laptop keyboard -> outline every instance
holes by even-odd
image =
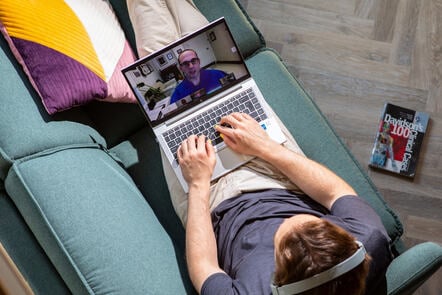
[[[250,88],[215,106],[211,109],[204,112],[195,117],[164,133],[163,135],[171,151],[177,160],[176,152],[182,141],[194,134],[197,135],[204,135],[211,140],[213,145],[219,144],[222,140],[219,133],[215,130],[214,126],[219,123],[222,117],[233,112],[241,112],[246,113],[259,122],[266,119],[267,117],[252,88]]]

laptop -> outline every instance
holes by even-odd
[[[224,17],[217,20],[122,69],[122,73],[133,91],[144,114],[153,130],[159,144],[172,167],[185,192],[188,192],[188,186],[182,175],[177,158],[177,150],[183,140],[193,134],[199,135],[204,134],[210,139],[215,148],[217,159],[212,181],[253,159],[253,157],[239,154],[228,148],[213,127],[220,122],[221,117],[233,112],[242,112],[247,113],[257,120],[273,140],[282,143],[286,140],[262,95],[253,79],[235,42]],[[195,85],[190,82],[191,76],[195,77],[196,67],[200,70],[200,84]],[[194,58],[184,61],[184,53]],[[181,66],[177,60],[181,53]]]

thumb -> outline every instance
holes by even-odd
[[[221,137],[226,145],[232,148],[233,148],[236,143],[233,139],[228,136],[224,134],[221,134]]]

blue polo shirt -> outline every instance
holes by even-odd
[[[310,214],[327,220],[343,228],[364,244],[367,251],[373,258],[367,280],[367,288],[375,287],[385,274],[387,267],[391,261],[392,257],[389,244],[390,240],[379,217],[371,207],[361,197],[351,196],[344,196],[335,201],[330,211],[305,195],[297,195],[288,191],[276,189],[244,194],[238,197],[223,201],[212,213],[212,221],[218,248],[218,258],[220,266],[226,273],[218,273],[211,276],[203,283],[202,294],[271,294],[270,284],[272,275],[274,271],[274,249],[273,238],[276,231],[285,218],[298,214]]]
[[[206,93],[209,93],[222,87],[220,79],[227,75],[226,73],[220,70],[212,69],[201,69],[200,74],[200,83],[197,85],[193,85],[193,83],[186,79],[181,82],[176,88],[172,94],[170,102],[171,104],[199,90],[204,88]]]

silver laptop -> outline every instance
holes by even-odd
[[[194,32],[124,68],[122,72],[137,98],[139,104],[154,132],[160,145],[172,166],[185,192],[189,190],[183,177],[177,158],[177,150],[182,141],[192,134],[204,134],[211,139],[216,151],[217,160],[212,180],[216,179],[252,159],[252,157],[236,153],[226,146],[213,127],[220,122],[221,117],[233,112],[244,112],[254,117],[275,141],[283,143],[286,139],[269,111],[269,108],[251,75],[223,17]],[[181,64],[177,61],[181,53]],[[195,79],[199,73],[199,79]]]

